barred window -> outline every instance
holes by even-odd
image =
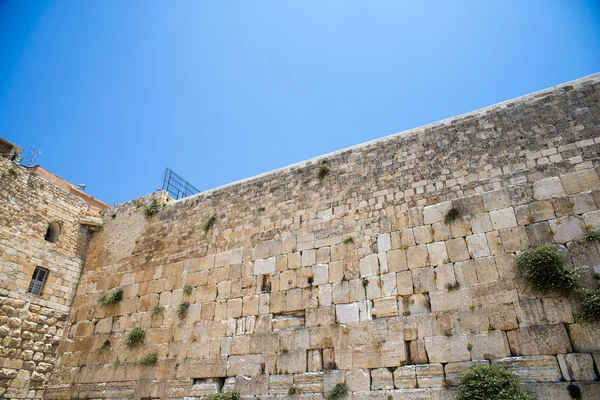
[[[28,288],[28,292],[37,295],[41,295],[43,288],[48,276],[49,271],[46,269],[40,267],[36,267],[31,280]]]

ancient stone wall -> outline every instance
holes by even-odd
[[[0,157],[0,382],[5,398],[41,398],[45,381],[54,367],[56,360],[56,352],[62,336],[65,323],[78,283],[89,235],[88,229],[79,225],[79,219],[87,214],[88,204],[81,199],[56,186],[26,169]],[[27,292],[36,266],[46,269],[49,274],[40,296]],[[45,240],[48,226],[52,221],[60,224],[60,232],[56,244]]]
[[[565,381],[575,381],[588,399],[598,395],[597,373],[600,360],[600,323],[582,319],[577,298],[557,295],[532,295],[514,268],[518,252],[547,242],[564,246],[588,286],[595,287],[600,259],[597,245],[583,240],[588,227],[600,228],[600,156],[600,74],[499,105],[389,137],[174,202],[168,202],[162,192],[115,207],[105,214],[105,229],[91,238],[87,259],[60,348],[60,359],[45,398],[136,398],[193,399],[211,391],[236,389],[246,396],[266,399],[278,397],[320,398],[338,382],[348,386],[354,399],[452,399],[458,374],[470,365],[489,363],[505,366],[517,372],[540,398],[568,399]],[[143,345],[126,347],[127,336],[136,328],[144,329]],[[122,288],[123,300],[113,305],[101,306],[97,300]],[[452,207],[462,210],[458,219],[446,224],[445,216]],[[140,365],[140,359],[156,352],[157,365]],[[162,205],[154,216],[144,215],[152,200]]]

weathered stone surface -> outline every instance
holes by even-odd
[[[568,353],[572,351],[571,344],[564,325],[560,324],[556,325],[532,326],[507,332],[509,342],[513,354],[518,355],[558,354],[564,353]]]
[[[600,180],[594,170],[588,169],[589,170],[578,171],[565,174],[560,176],[561,182],[567,194],[574,194],[586,191],[600,188]]]
[[[540,355],[538,356],[516,357],[511,357],[491,360],[492,365],[497,365],[508,369],[514,372],[522,379],[527,382],[549,382],[561,380],[561,374],[556,356]]]
[[[468,348],[468,339],[467,335],[455,335],[447,337],[445,336],[429,337],[425,337],[425,346],[429,357],[429,361],[442,363],[464,361],[468,361],[471,359]]]
[[[560,178],[556,177],[541,179],[535,182],[533,187],[534,195],[535,200],[545,200],[557,197],[564,196],[565,194]]]

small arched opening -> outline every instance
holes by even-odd
[[[52,243],[56,243],[58,239],[58,237],[60,233],[60,226],[58,222],[51,222],[48,227],[47,230],[45,237],[45,240],[50,242]]]

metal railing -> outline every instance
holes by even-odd
[[[177,200],[200,192],[197,189],[188,182],[174,172],[170,168],[166,168],[164,175],[162,190],[166,190],[173,199]]]

